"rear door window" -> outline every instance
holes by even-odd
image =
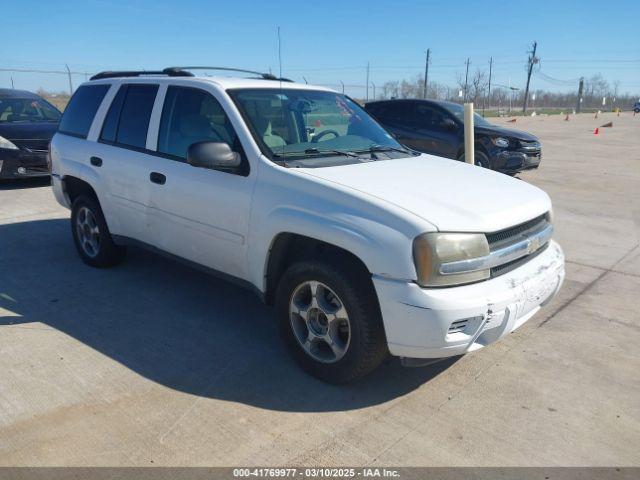
[[[413,102],[398,102],[396,103],[392,103],[387,105],[383,112],[380,113],[380,118],[389,123],[401,127],[415,127],[414,114],[415,106]]]
[[[86,85],[79,88],[74,94],[65,110],[59,125],[59,131],[62,133],[83,138],[86,138],[89,131],[95,115],[110,86],[109,84],[98,84],[94,85]]]
[[[148,128],[153,107],[158,89],[158,85],[136,84],[125,85],[126,92],[122,94],[119,119],[115,128],[115,140],[111,140],[114,144],[142,149],[146,148],[146,141]],[[104,127],[108,129],[102,133],[113,137],[114,125],[118,103],[120,91],[112,103],[113,115],[109,110]]]

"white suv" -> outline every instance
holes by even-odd
[[[174,68],[156,72],[104,72],[79,87],[68,105],[51,146],[53,188],[57,201],[71,209],[72,235],[82,260],[93,267],[107,267],[122,261],[127,244],[138,244],[186,261],[248,286],[274,307],[283,337],[293,356],[310,373],[328,382],[347,382],[374,370],[390,352],[411,366],[470,352],[492,343],[520,326],[556,294],[564,278],[564,258],[560,247],[552,240],[551,203],[545,192],[522,181],[483,168],[411,151],[399,144],[352,99],[326,88],[303,85],[261,74],[249,78],[197,77],[184,69]]]

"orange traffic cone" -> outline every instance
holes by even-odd
[[[599,129],[600,128],[596,127],[593,133],[594,135],[598,135],[599,133]]]

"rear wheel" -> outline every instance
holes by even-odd
[[[375,369],[384,359],[388,352],[380,312],[373,287],[349,272],[318,261],[304,261],[292,265],[284,274],[277,289],[276,310],[282,336],[292,356],[310,374],[328,383],[346,383],[363,376]]]
[[[79,196],[73,203],[72,207],[71,224],[73,239],[81,259],[88,265],[99,268],[109,267],[118,264],[123,260],[126,253],[126,249],[114,243],[107,226],[101,209],[97,201],[87,196]]]

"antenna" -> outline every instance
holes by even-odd
[[[281,43],[280,26],[277,26],[277,31],[278,47],[278,51],[279,71],[279,77],[281,80],[282,76],[282,64],[281,47]]]
[[[281,108],[281,112],[282,124],[285,125],[284,99],[284,95],[282,93],[282,66],[281,43],[281,39],[280,26],[277,26],[278,53],[279,71],[278,80],[279,78],[279,84],[281,95],[280,94]],[[284,144],[283,142],[282,149],[282,158],[283,166],[286,167],[286,161]]]

